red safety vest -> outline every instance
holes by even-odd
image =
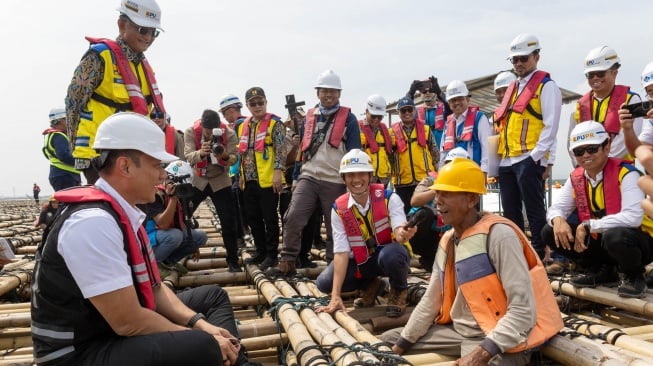
[[[110,39],[102,38],[84,37],[92,44],[103,43],[110,49],[116,61],[119,71],[123,78],[131,103],[133,112],[145,115],[149,113],[146,100],[142,93],[139,81],[133,72],[129,64],[128,60],[118,43]],[[148,85],[151,91],[154,106],[165,116],[165,108],[162,99],[162,95],[159,89],[153,72],[146,58],[143,57],[141,61],[145,72]]]
[[[399,153],[405,152],[408,147],[406,139],[403,130],[401,121],[396,123],[394,125],[393,123],[392,128],[394,132],[397,149]],[[423,120],[416,119],[414,123],[414,128],[416,129],[417,139],[418,145],[422,147],[422,148],[426,147],[426,138],[424,130],[424,124]]]
[[[469,106],[467,111],[467,115],[463,126],[463,130],[461,136],[458,140],[468,142],[472,140],[474,126],[477,114],[479,110],[479,106]],[[448,116],[445,134],[445,138],[443,148],[444,152],[452,149],[455,147],[456,139],[456,120],[453,114]]]
[[[444,103],[438,102],[434,108],[436,108],[435,117],[434,129],[441,131],[444,129],[445,120],[444,119]],[[418,115],[418,119],[423,120],[421,121],[426,121],[426,106],[421,105],[417,107]]]
[[[347,192],[336,199],[335,204],[336,209],[343,222],[346,234],[355,260],[358,266],[364,263],[369,259],[369,252],[361,231],[360,225],[365,223],[359,223],[352,209],[347,207],[350,195],[351,193]],[[390,223],[390,219],[385,196],[385,190],[383,184],[370,184],[370,209],[372,213],[373,225],[374,232],[369,232],[371,228],[367,228],[369,237],[375,236],[377,241],[378,245],[382,246],[392,242],[392,229]]]
[[[598,122],[602,122],[606,131],[611,134],[618,134],[620,129],[620,123],[618,113],[621,105],[626,102],[627,97],[630,90],[629,86],[615,85],[611,93],[610,99],[606,113],[605,120]],[[579,122],[594,120],[592,111],[594,98],[592,92],[589,92],[578,100],[580,117]]]
[[[517,91],[518,80],[514,80],[509,86],[505,94],[500,106],[495,109],[495,116],[496,118],[495,123],[505,117],[509,109],[521,114],[526,108],[533,97],[539,86],[545,78],[550,77],[549,73],[537,70],[533,75],[513,105],[509,107],[510,102],[513,98],[513,94]]]
[[[344,135],[346,124],[350,111],[349,107],[340,107],[335,116],[333,123],[333,125],[328,142],[333,148],[339,148],[341,142]],[[304,132],[302,140],[302,151],[306,151],[309,149],[314,131],[316,126],[316,115],[314,114],[315,108],[310,108],[305,117]]]
[[[179,229],[184,230],[186,227],[183,214],[183,210],[180,202],[178,201],[175,211],[176,217],[179,223]],[[168,205],[170,200],[170,196],[166,193],[165,186],[161,185],[157,185],[157,189],[159,190],[159,196],[163,198],[165,208]],[[165,230],[167,229],[174,228],[174,218],[170,223],[170,224],[164,227],[156,224],[156,228]]]
[[[375,134],[372,130],[371,126],[364,121],[365,120],[360,120],[359,123],[360,130],[364,133],[368,147],[372,153],[377,153],[379,150],[379,146],[376,140]],[[380,122],[379,127],[384,138],[384,147],[388,155],[392,153],[391,140],[388,129],[386,125]]]
[[[202,133],[201,119],[197,119],[194,123],[193,127],[195,142],[196,149],[199,150],[201,149]],[[206,168],[208,165],[208,158],[206,158],[195,164],[196,172],[198,176],[206,176]],[[228,142],[227,135],[227,131],[228,127],[223,123],[221,123],[220,126],[224,131],[221,137],[222,143],[226,150]],[[220,166],[225,167],[228,165],[228,162],[221,159],[217,159]]]
[[[615,158],[609,158],[603,170],[603,189],[606,215],[615,214],[621,211],[621,193],[620,188],[619,175],[622,165],[630,162]],[[571,174],[571,183],[574,190],[576,206],[578,210],[578,216],[581,223],[593,217],[588,194],[588,188],[587,179],[584,174],[584,169],[578,166]]]
[[[265,140],[270,123],[273,115],[269,113],[266,113],[259,123],[258,129],[256,133],[254,150],[259,152],[263,152],[265,148]],[[249,134],[250,136],[249,127],[252,116],[245,119],[240,138],[238,151],[240,155],[247,151],[249,143]]]
[[[166,151],[171,154],[175,156],[175,145],[176,129],[172,126],[168,124],[167,123],[164,131],[165,133],[165,143]]]
[[[121,230],[126,237],[125,244],[134,280],[142,297],[144,303],[142,305],[152,310],[156,308],[153,291],[153,285],[158,286],[161,282],[155,256],[149,243],[148,237],[142,225],[138,229],[137,238],[133,231],[132,226],[126,214],[120,205],[107,193],[92,186],[84,186],[72,189],[57,191],[54,195],[58,202],[75,204],[102,201],[109,203],[120,219]],[[147,258],[143,257],[145,252]]]

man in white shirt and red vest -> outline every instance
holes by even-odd
[[[500,126],[498,152],[500,158],[499,177],[500,191],[503,208],[503,215],[515,223],[523,230],[525,226],[522,210],[522,203],[525,207],[532,238],[532,244],[541,259],[545,254],[545,247],[541,239],[540,234],[546,220],[546,213],[544,197],[544,181],[549,175],[553,163],[550,153],[555,147],[561,108],[561,91],[546,72],[537,70],[537,64],[540,58],[540,42],[533,34],[519,34],[510,45],[509,59],[513,66],[518,78],[509,85],[501,104],[495,111],[495,125]]]
[[[453,227],[440,240],[432,275],[425,293],[413,311],[405,327],[391,330],[382,335],[381,339],[394,344],[393,351],[399,354],[433,352],[458,357],[457,365],[528,365],[533,349],[543,344],[564,326],[543,265],[523,232],[512,222],[498,215],[478,212],[476,206],[486,190],[485,177],[479,166],[471,160],[456,158],[441,169],[431,189],[436,190],[436,205],[444,223]]]
[[[371,183],[374,170],[371,158],[361,150],[353,149],[342,158],[339,171],[349,191],[335,200],[331,214],[331,219],[334,242],[334,259],[318,278],[316,284],[320,291],[331,293],[330,305],[317,309],[329,313],[345,309],[341,296],[342,291],[362,290],[362,296],[354,302],[355,307],[366,307],[373,306],[378,292],[383,285],[379,276],[389,276],[390,294],[385,314],[390,317],[399,317],[406,307],[407,285],[407,278],[410,271],[410,256],[407,242],[416,233],[417,227],[408,227],[401,200],[398,196],[379,183]]]
[[[357,119],[348,107],[341,106],[339,101],[342,88],[340,78],[333,70],[326,70],[318,76],[315,88],[320,102],[317,107],[309,109],[300,128],[301,142],[294,170],[291,202],[283,220],[284,226],[281,257],[277,266],[265,271],[268,276],[292,275],[296,274],[296,264],[301,246],[301,233],[316,207],[321,207],[326,228],[326,260],[331,261],[333,257],[333,245],[330,216],[331,206],[337,197],[347,191],[338,172],[341,158],[352,149],[360,149],[360,131]]]
[[[542,237],[547,245],[556,247],[559,253],[575,261],[582,270],[571,278],[571,284],[577,287],[593,287],[619,281],[618,272],[622,278],[617,291],[620,297],[637,298],[646,296],[647,286],[644,277],[645,265],[653,260],[653,221],[644,214],[640,203],[645,196],[636,184],[641,174],[631,162],[609,157],[611,141],[604,125],[594,121],[587,121],[576,125],[570,136],[570,150],[574,154],[578,167],[573,171],[547,214],[548,225],[543,228]],[[579,224],[567,223],[567,217],[577,209]]]

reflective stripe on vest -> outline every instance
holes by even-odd
[[[621,105],[626,102],[630,88],[631,87],[620,85],[615,85],[610,95],[610,100],[605,115],[601,116],[598,110],[596,114],[593,112],[595,99],[592,92],[589,92],[580,98],[578,102],[579,112],[579,123],[582,122],[592,120],[602,123],[606,131],[611,134],[618,134],[620,130],[620,123],[618,113]]]
[[[258,124],[256,135],[254,151],[255,165],[257,173],[258,183],[261,188],[267,188],[272,187],[273,183],[275,154],[273,138],[273,131],[277,123],[282,123],[278,116],[271,114],[267,114]],[[242,157],[249,150],[249,140],[248,136],[250,135],[249,126],[252,117],[248,117],[245,121],[237,126],[238,134],[240,135],[239,152]],[[242,176],[240,182],[243,187],[246,182],[243,163],[239,166]]]
[[[49,161],[51,165],[59,169],[72,173],[77,174],[81,173],[71,165],[69,165],[60,160],[56,155],[56,150],[52,144],[52,140],[55,134],[59,134],[69,142],[69,138],[63,131],[52,128],[50,128],[44,131],[45,137],[44,145],[42,149],[45,156]]]
[[[466,118],[464,122],[462,133],[458,141],[464,141],[468,142],[472,140],[474,125],[475,127],[475,122],[479,108],[477,105],[468,107]],[[456,143],[456,119],[452,113],[448,118],[446,127],[445,138],[443,146],[443,150],[446,151],[453,149]]]
[[[464,232],[457,246],[453,245],[453,230],[448,231],[440,241],[434,269],[439,271],[443,290],[442,305],[436,323],[441,324],[451,323],[450,311],[456,296],[456,282],[477,324],[487,336],[508,311],[508,304],[504,288],[490,260],[487,250],[487,238],[492,226],[496,224],[508,225],[519,238],[533,288],[536,311],[536,324],[530,331],[526,341],[505,352],[512,353],[519,352],[539,346],[563,328],[563,323],[543,265],[523,232],[509,220],[495,214],[486,214],[475,224]]]
[[[349,107],[343,107],[341,106],[336,113],[334,118],[333,125],[328,141],[329,145],[337,149],[339,147],[343,137],[346,124],[350,111]],[[317,119],[315,113],[316,108],[310,108],[305,116],[304,133],[302,139],[302,147],[301,151],[307,151],[311,144],[313,134],[315,131]]]
[[[346,234],[355,260],[358,266],[364,263],[369,259],[369,252],[360,226],[365,224],[357,220],[352,208],[347,207],[350,195],[350,193],[345,193],[335,200],[334,205],[343,222]],[[373,226],[374,233],[367,232],[368,237],[375,236],[378,245],[382,246],[392,242],[392,232],[386,198],[386,193],[383,184],[370,184],[370,210],[372,214]]]
[[[549,74],[543,71],[535,71],[525,87],[519,95],[514,103],[508,108],[513,98],[514,93],[518,91],[517,87],[519,80],[514,80],[509,86],[499,107],[495,111],[496,120],[503,120],[508,110],[522,114],[527,107],[530,101],[533,97],[539,86],[545,78],[550,78]]]
[[[271,119],[273,115],[267,112],[258,124],[258,128],[256,132],[254,150],[258,152],[263,152],[265,148],[265,139],[268,133],[268,128],[270,124]],[[249,134],[250,136],[249,127],[252,116],[246,118],[242,124],[240,136],[239,146],[238,151],[240,155],[246,152],[249,146]]]

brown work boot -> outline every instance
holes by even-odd
[[[271,277],[276,277],[293,276],[297,273],[296,270],[296,262],[294,259],[292,260],[281,259],[275,267],[271,267],[265,271],[266,276]]]
[[[386,316],[391,318],[398,317],[402,315],[406,307],[407,301],[407,289],[399,290],[391,287],[386,310]]]
[[[546,265],[545,269],[548,275],[555,276],[560,276],[569,271],[569,263],[567,262],[562,261],[558,260],[554,260],[554,261],[547,265]]]
[[[361,297],[355,299],[353,304],[355,308],[362,308],[374,306],[375,301],[378,293],[383,283],[380,278],[376,277],[369,282],[366,287],[359,290],[359,296]]]

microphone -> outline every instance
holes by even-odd
[[[420,224],[424,222],[428,217],[428,215],[425,208],[421,208],[412,215],[408,220],[406,226],[406,228],[411,228]]]

